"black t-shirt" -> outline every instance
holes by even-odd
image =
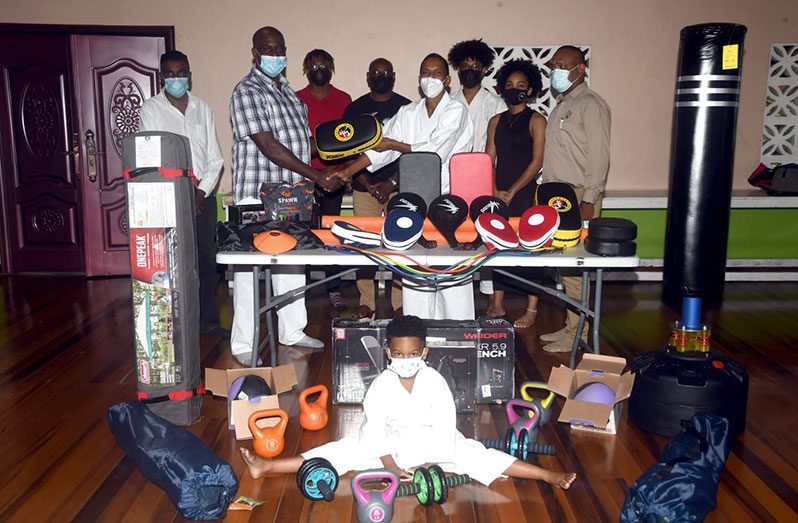
[[[391,118],[398,112],[399,108],[410,103],[410,100],[394,92],[390,99],[384,102],[375,101],[368,93],[351,102],[346,108],[343,117],[344,119],[363,114],[373,114],[382,124],[386,120]],[[396,171],[396,161],[372,173],[365,172],[369,175],[372,182],[376,182],[384,180],[390,177]],[[362,173],[355,176],[352,182],[353,189],[363,192],[367,189],[359,180]]]

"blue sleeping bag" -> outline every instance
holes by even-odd
[[[140,401],[128,401],[111,406],[107,412],[108,424],[118,443],[147,479],[165,491],[183,517],[195,520],[215,520],[224,517],[230,504],[238,489],[238,479],[231,466],[191,433],[155,415]]]
[[[661,460],[646,471],[628,490],[620,518],[621,523],[701,522],[716,506],[716,498],[721,472],[725,464],[731,442],[729,421],[725,418],[701,411],[682,423],[684,431],[678,435],[665,447]]]

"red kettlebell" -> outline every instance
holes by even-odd
[[[304,429],[314,431],[321,430],[327,425],[328,421],[327,403],[329,395],[328,389],[322,384],[304,389],[300,394],[299,399],[299,407],[300,411],[299,420],[300,424]],[[321,393],[314,402],[307,402],[307,397],[316,393]]]
[[[285,443],[284,436],[287,426],[288,420],[288,415],[283,409],[270,409],[253,412],[248,419],[248,425],[253,437],[253,447],[256,454],[264,458],[273,458],[279,455],[283,452]],[[270,418],[279,417],[280,421],[276,426],[262,428],[258,427],[256,422],[261,419]]]

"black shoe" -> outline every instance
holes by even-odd
[[[231,331],[222,327],[217,324],[200,330],[200,334],[214,336],[225,339],[229,339],[231,335]]]

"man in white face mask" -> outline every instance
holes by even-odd
[[[440,54],[432,53],[425,57],[421,64],[419,74],[419,86],[424,98],[401,108],[383,127],[383,139],[375,148],[366,152],[338,174],[346,181],[364,169],[372,172],[391,163],[404,153],[419,152],[435,152],[441,159],[441,194],[449,194],[449,161],[455,153],[471,151],[474,127],[465,105],[449,96],[447,89],[451,81],[448,63]],[[448,286],[440,285],[433,289],[403,281],[403,313],[429,319],[474,319],[474,303],[471,278]],[[376,192],[373,197],[380,199],[382,195]]]
[[[456,153],[470,151],[473,138],[474,128],[465,105],[451,98],[447,91],[451,80],[447,61],[438,53],[431,53],[425,57],[421,64],[419,74],[419,85],[424,97],[417,101],[402,107],[384,126],[382,140],[378,146],[366,152],[338,175],[347,180],[364,169],[373,172],[397,159],[402,153],[419,152],[435,152],[442,160],[441,187],[441,194],[449,193],[449,159]]]
[[[610,163],[610,109],[603,98],[586,86],[585,79],[585,55],[578,47],[564,46],[558,49],[546,65],[550,67],[551,86],[557,97],[557,105],[550,115],[547,126],[542,178],[544,182],[564,182],[573,186],[580,203],[580,211],[583,222],[599,216]],[[570,352],[579,317],[569,309],[567,314],[566,325],[557,331],[541,335],[541,340],[550,343],[542,348],[548,352]],[[581,295],[581,278],[577,276],[564,276],[563,281],[568,295],[578,300]]]

